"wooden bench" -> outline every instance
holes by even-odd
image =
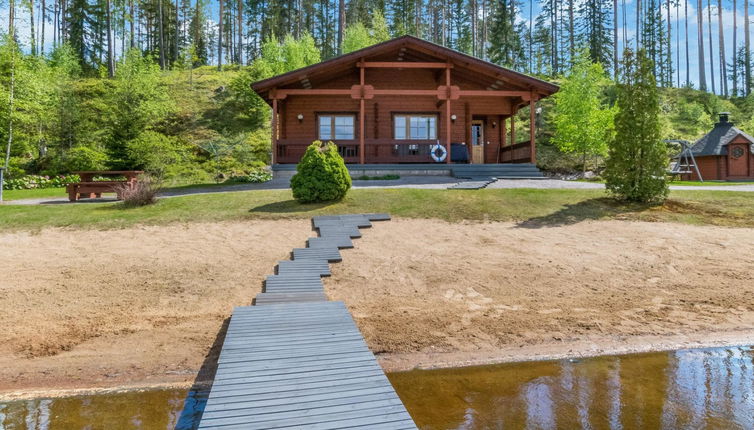
[[[116,193],[117,199],[123,199],[118,190],[124,183],[129,187],[134,187],[138,180],[137,177],[144,172],[141,171],[86,171],[82,172],[73,172],[81,178],[80,182],[68,184],[66,188],[70,201],[75,201],[85,198],[99,198],[104,193]],[[94,181],[94,177],[124,177],[126,180]]]

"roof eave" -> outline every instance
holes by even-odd
[[[491,63],[452,49],[408,35],[383,42],[324,61],[252,83],[252,89],[266,99],[266,95],[272,88],[296,81],[293,77],[327,66],[355,61],[364,56],[384,48],[411,42],[447,52],[451,56],[455,56],[460,60],[472,62],[487,68],[498,74],[510,74],[523,81],[539,93],[548,96],[553,94],[559,90],[559,86],[543,80],[509,69]]]

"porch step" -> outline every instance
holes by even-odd
[[[459,165],[461,164],[452,165],[452,173],[454,177],[468,179],[488,179],[492,178],[503,179],[543,179],[545,178],[541,171],[534,164],[528,163],[522,163],[518,164],[469,164]]]

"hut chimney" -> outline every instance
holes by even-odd
[[[719,115],[719,123],[722,124],[730,124],[729,118],[730,114],[729,112],[720,112]]]

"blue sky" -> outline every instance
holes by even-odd
[[[681,21],[677,20],[675,7],[671,5],[672,43],[674,68],[680,71],[682,84],[686,81],[685,71],[686,65],[684,42],[685,35],[683,5],[681,3],[679,11]],[[698,56],[696,39],[697,21],[697,11],[696,2],[688,2],[688,29],[690,37],[689,49],[690,79],[694,85],[698,87]],[[723,4],[723,30],[726,45],[725,49],[726,57],[729,62],[732,51],[733,17],[732,0],[725,0]],[[712,13],[712,38],[713,66],[716,79],[716,90],[720,92],[719,72],[718,23],[716,2],[713,2]],[[29,44],[29,20],[28,11],[18,7],[17,18],[17,27],[22,43]],[[705,60],[708,89],[711,89],[709,55],[709,37],[707,29],[707,2],[703,1],[705,53]],[[626,20],[628,24],[627,35],[630,41],[634,39],[635,33],[634,25],[635,21],[635,0],[626,0]],[[738,1],[738,46],[743,46],[744,41],[743,26],[744,28],[743,1]],[[7,0],[0,0],[0,31],[7,31],[8,17]],[[519,19],[528,23],[529,19],[529,4],[525,1],[519,15]],[[676,36],[680,34],[681,64],[676,64]],[[46,36],[46,46],[51,47],[52,32],[49,26]],[[619,2],[619,23],[623,22],[621,6]],[[535,18],[541,9],[537,3],[534,8]],[[621,51],[623,47],[622,40],[619,36],[619,44]],[[667,15],[663,4],[663,16]],[[750,23],[754,7],[750,12]],[[678,79],[674,75],[674,84]]]

